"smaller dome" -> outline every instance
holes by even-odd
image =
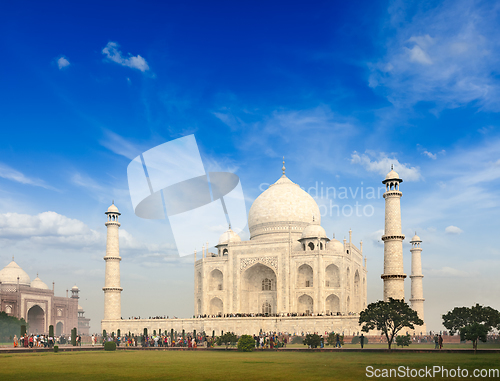
[[[15,262],[11,261],[7,266],[0,271],[0,282],[7,284],[17,284],[17,278],[19,278],[19,284],[22,285],[30,286],[31,280],[28,274]]]
[[[106,213],[111,213],[120,214],[118,208],[114,205],[114,201],[113,203],[108,209]]]
[[[395,179],[399,179],[399,174],[392,169],[386,176],[386,180]]]
[[[419,236],[415,234],[411,241],[409,242],[422,242]]]
[[[318,224],[310,224],[303,230],[302,234],[301,239],[312,238],[327,238],[326,232],[322,226]]]
[[[230,228],[220,236],[218,244],[219,245],[236,242],[241,242],[241,239],[238,234],[237,234]]]
[[[327,249],[335,251],[343,252],[344,250],[344,246],[341,242],[334,238],[328,242]]]
[[[30,286],[33,288],[43,289],[45,290],[49,290],[49,288],[38,276],[32,281]]]
[[[73,286],[71,290],[74,291],[79,291],[79,289],[76,285],[74,286]]]
[[[84,311],[83,308],[83,306],[82,308],[79,304],[78,306],[78,310],[79,312],[83,312]]]

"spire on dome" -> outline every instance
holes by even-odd
[[[283,163],[282,172],[284,176],[285,174],[285,168],[286,170],[285,165],[285,159],[283,155]]]
[[[394,165],[392,163],[391,165],[391,170],[395,169],[394,168]]]

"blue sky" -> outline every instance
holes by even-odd
[[[316,187],[350,188],[349,197],[317,198],[327,211],[331,204],[367,207],[361,216],[327,213],[321,221],[328,233],[342,239],[352,227],[355,242],[362,240],[368,263],[368,302],[382,298],[383,247],[380,241],[384,220],[384,200],[363,198],[354,190],[380,186],[392,163],[404,180],[402,204],[403,232],[409,239],[416,231],[422,239],[426,322],[430,329],[441,330],[441,315],[456,306],[484,303],[498,308],[500,253],[497,242],[500,174],[500,76],[499,2],[457,1],[434,2],[226,2],[107,2],[65,3],[13,2],[4,5],[1,17],[0,148],[0,267],[9,263],[12,254],[33,279],[37,272],[48,285],[54,280],[59,296],[76,283],[81,289],[82,303],[96,332],[102,317],[106,210],[113,199],[122,213],[122,316],[192,315],[193,276],[192,257],[179,258],[168,222],[142,220],[133,214],[125,172],[130,160],[151,147],[194,133],[207,169],[234,171],[241,179],[248,210],[264,184],[276,181],[281,173],[281,156],[286,156],[287,176],[314,195]],[[404,247],[406,274],[411,274],[408,238]]]

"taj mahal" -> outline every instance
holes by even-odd
[[[254,334],[259,332],[342,332],[352,334],[361,331],[358,324],[359,314],[367,305],[367,268],[361,241],[357,247],[352,241],[352,231],[349,229],[349,239],[341,241],[327,235],[321,224],[321,212],[315,200],[286,176],[283,162],[282,176],[254,200],[248,215],[249,241],[244,241],[230,228],[221,235],[213,253],[208,247],[194,253],[194,318],[182,319],[145,319],[125,320],[121,318],[120,254],[119,249],[119,209],[113,204],[108,208],[106,225],[108,230],[105,260],[104,315],[101,328],[109,333],[118,331],[142,334],[144,327],[149,330],[199,332],[216,333],[232,331],[237,334]],[[386,185],[385,200],[384,264],[384,292],[383,299],[387,301],[389,297],[404,299],[403,241],[406,237],[401,233],[400,185],[403,181],[392,168],[382,183]],[[424,320],[420,238],[416,235],[412,238],[411,305]],[[426,332],[425,324],[415,331]]]

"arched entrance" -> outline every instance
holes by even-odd
[[[211,272],[210,276],[209,291],[219,291],[223,290],[223,274],[220,270],[216,269]]]
[[[326,299],[326,307],[327,313],[331,313],[335,314],[340,311],[340,300],[338,296],[334,294],[330,294]]]
[[[359,312],[360,308],[361,297],[360,292],[361,292],[360,287],[360,278],[358,270],[355,271],[354,282],[354,297],[355,299],[353,305],[354,312]]]
[[[277,286],[276,284],[277,278],[274,270],[267,266],[260,263],[257,263],[245,271],[242,278],[241,310],[245,313],[255,313],[270,314],[277,313]]]
[[[330,264],[330,265],[326,267],[325,276],[325,287],[340,287],[340,272],[338,267],[334,264]]]
[[[36,305],[29,309],[27,315],[29,327],[29,333],[38,334],[45,333],[45,314],[43,310],[40,306]]]
[[[58,322],[56,325],[56,336],[61,336],[63,332],[63,324],[62,322]]]
[[[210,314],[213,315],[218,315],[223,313],[223,304],[222,300],[216,297],[210,300]]]
[[[304,287],[313,287],[313,271],[312,267],[306,264],[302,264],[298,269],[297,274],[297,287],[303,288]]]
[[[300,314],[304,314],[308,315],[312,313],[313,313],[313,300],[311,296],[304,294],[298,298],[298,313]]]

